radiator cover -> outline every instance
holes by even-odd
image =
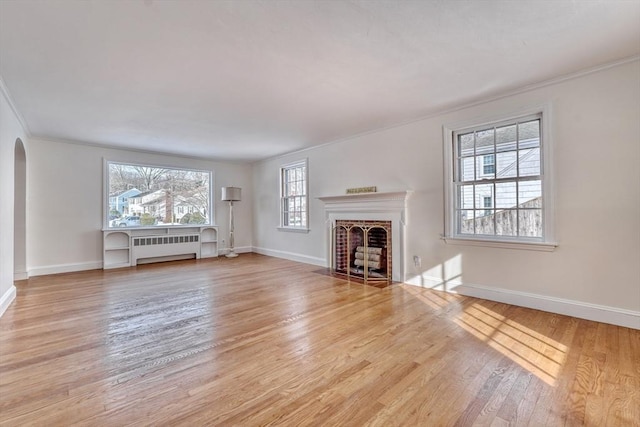
[[[188,235],[162,235],[148,236],[132,237],[131,248],[132,248],[131,259],[132,265],[136,265],[139,259],[194,254],[196,258],[200,258],[200,237],[197,233]]]
[[[107,229],[103,230],[103,268],[108,269],[134,266],[138,264],[190,258],[209,258],[218,256],[218,245],[217,240],[218,230],[216,225],[203,225],[191,227],[174,226],[164,227],[150,227]]]

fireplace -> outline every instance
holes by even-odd
[[[391,282],[392,274],[392,248],[391,221],[355,220],[337,220],[333,228],[331,246],[332,250],[331,263],[333,272],[339,274],[362,279],[366,282]]]
[[[409,191],[388,193],[371,193],[322,197],[318,198],[324,202],[327,227],[327,263],[332,272],[348,278],[358,278],[366,281],[383,282],[404,282],[404,254],[406,206]]]

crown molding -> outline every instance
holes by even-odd
[[[31,133],[24,118],[17,108],[4,81],[1,75],[0,77],[0,91],[6,100],[10,107],[23,129],[27,137],[31,137]]]
[[[459,104],[435,110],[427,114],[397,123],[344,136],[319,144],[290,151],[253,161],[254,164],[287,157],[287,156],[296,155],[330,146],[380,132],[396,128],[471,108],[479,106],[524,93],[533,91],[558,84],[567,81],[579,78],[638,61],[640,61],[640,55],[635,55],[609,62],[548,79],[516,87],[502,92]]]

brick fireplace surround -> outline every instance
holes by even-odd
[[[398,282],[404,282],[405,260],[405,221],[407,209],[407,200],[411,193],[410,191],[402,191],[398,192],[369,193],[322,197],[318,198],[325,203],[327,265],[332,267],[332,233],[339,221],[366,222],[364,221],[377,222],[382,221],[391,223],[390,249],[387,253],[392,267],[392,280]]]

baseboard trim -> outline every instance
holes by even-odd
[[[103,261],[95,261],[93,262],[53,265],[33,268],[28,271],[28,276],[30,277],[46,275],[72,272],[89,270],[102,269],[103,267]]]
[[[565,315],[588,320],[611,324],[640,330],[640,312],[578,301],[504,289],[451,282],[444,284],[442,280],[434,277],[421,277],[417,276],[404,283],[416,286],[426,287],[438,290],[524,307]]]
[[[235,253],[249,253],[253,252],[253,248],[250,246],[245,246],[241,247],[235,247],[234,250]],[[222,256],[226,255],[229,251],[229,248],[223,248],[218,250],[218,256]]]
[[[15,271],[14,274],[14,281],[25,280],[29,278],[29,276],[27,272],[25,271],[19,271],[21,272]]]
[[[438,290],[530,308],[605,323],[636,329],[640,330],[640,312],[578,301],[484,286],[458,283],[454,281],[443,283],[442,279],[434,277],[417,276],[405,281],[406,284]],[[325,258],[313,257],[285,251],[256,247],[237,247],[234,252],[241,253],[254,252],[260,254],[323,267],[328,267]],[[87,263],[65,264],[34,268],[28,271],[27,277],[97,269],[103,268],[101,260]],[[0,299],[0,317],[15,298],[16,289],[13,285]],[[220,255],[224,254],[227,250],[221,250]]]
[[[323,258],[313,257],[290,252],[257,247],[253,247],[253,252],[264,255],[276,257],[298,262],[314,265],[322,267],[327,267],[327,261]]]
[[[16,297],[16,288],[13,284],[0,298],[0,318],[4,314],[7,309],[15,299]]]

